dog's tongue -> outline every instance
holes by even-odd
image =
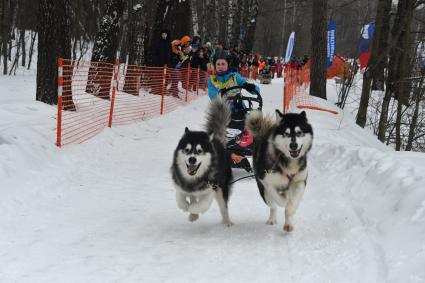
[[[189,174],[192,175],[196,173],[198,166],[196,165],[187,165],[187,169]]]
[[[290,151],[290,152],[291,157],[295,157],[294,158],[298,156],[300,151],[301,150],[296,150],[294,151]]]

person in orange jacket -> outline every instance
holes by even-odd
[[[172,58],[171,61],[171,68],[181,69],[184,63],[188,61],[188,56],[190,52],[190,46],[192,38],[186,35],[179,40],[173,40],[171,43]],[[178,82],[182,79],[182,75],[179,71],[178,73],[171,74],[170,79],[171,77],[171,92],[174,97],[179,98]]]
[[[179,61],[184,61],[186,54],[184,54],[183,49],[189,46],[191,43],[192,38],[189,36],[185,35],[179,40],[177,39],[171,42],[171,47],[173,55],[173,62],[172,67],[175,68]]]
[[[266,64],[263,58],[260,58],[258,70],[260,74],[261,72],[265,67]]]

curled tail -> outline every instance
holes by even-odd
[[[255,138],[259,138],[264,137],[273,126],[273,122],[270,117],[266,116],[263,116],[262,112],[257,110],[258,111],[252,111],[247,114],[245,122],[245,125],[251,135]]]
[[[215,98],[217,99],[212,100],[209,107],[207,114],[206,125],[206,130],[208,134],[213,134],[215,138],[221,142],[224,146],[226,143],[226,129],[229,123],[230,123],[231,115],[230,109],[228,103],[224,100],[220,98]]]

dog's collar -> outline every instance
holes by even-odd
[[[214,182],[207,181],[207,187],[213,189],[211,190],[218,191],[216,190],[220,187],[218,185],[213,183]]]

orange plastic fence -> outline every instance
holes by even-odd
[[[322,107],[308,94],[308,90],[310,85],[310,64],[305,64],[302,68],[298,69],[293,68],[288,65],[285,66],[284,87],[283,93],[284,97],[283,102],[283,108],[285,113],[292,112],[296,111],[296,109],[308,109],[329,112],[333,114],[338,114],[338,112],[333,110]]]
[[[115,64],[99,62],[76,61],[59,58],[58,63],[58,108],[57,131],[57,146],[62,146],[71,143],[80,143],[91,138],[108,126],[126,124],[145,120],[169,112],[201,95],[206,94],[207,82],[207,73],[196,68],[175,69],[166,67],[152,67],[137,65],[119,64],[118,60]]]

